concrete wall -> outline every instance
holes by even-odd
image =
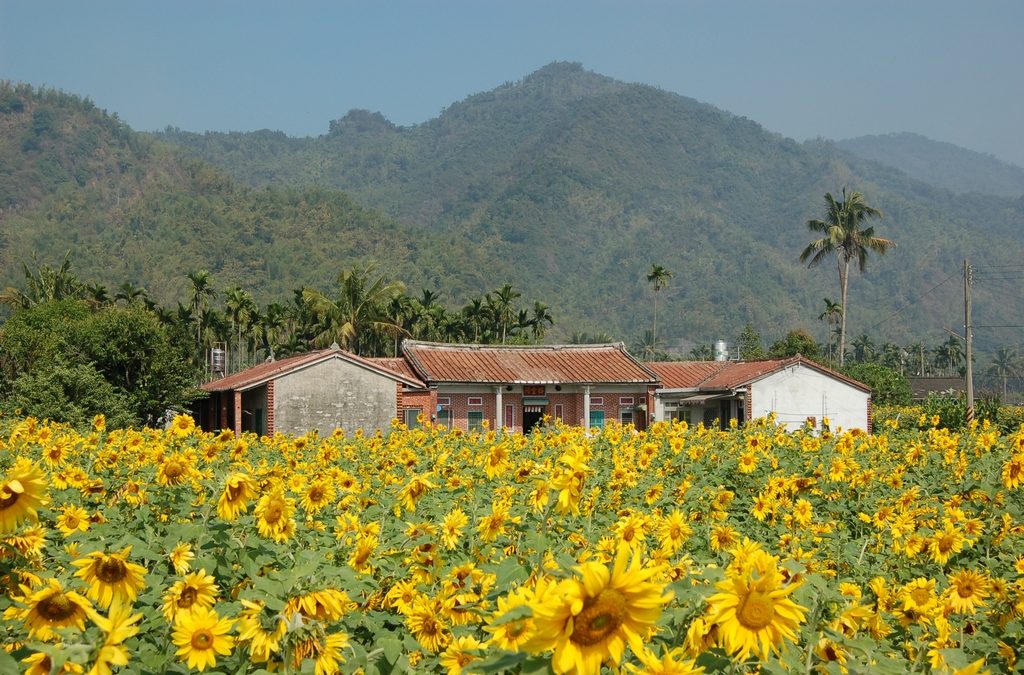
[[[823,418],[828,416],[833,432],[839,427],[848,430],[856,428],[868,431],[868,405],[869,393],[803,365],[795,365],[753,383],[751,393],[751,410],[754,417],[766,416],[770,412],[775,412],[778,423],[786,426],[790,430],[795,430],[804,425],[809,417],[815,418],[817,428],[821,428]]]
[[[397,388],[394,380],[339,358],[333,358],[280,377],[275,382],[274,411],[275,431],[299,434],[317,428],[322,435],[329,435],[336,428],[342,428],[349,434],[360,428],[367,431],[388,430],[392,420],[397,414]]]

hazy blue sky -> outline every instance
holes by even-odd
[[[108,2],[0,1],[0,78],[43,84],[87,96],[140,131],[175,126],[192,131],[278,129],[293,135],[318,135],[351,108],[376,109],[398,124],[415,124],[434,117],[449,103],[522,77],[553,60],[580,61],[587,69],[627,81],[642,82],[705,101],[798,140],[819,136],[836,139],[896,131],[911,131],[988,153],[1024,166],[1024,4],[1021,0],[741,1],[571,0],[307,2],[226,1]]]

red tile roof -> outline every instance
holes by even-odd
[[[425,385],[416,378],[408,376],[340,349],[319,350],[260,364],[217,380],[206,383],[200,388],[211,392],[244,390],[252,388],[318,362],[334,358],[339,358],[399,381],[410,386],[421,388]]]
[[[786,359],[739,362],[730,361],[724,362],[709,361],[695,362],[657,362],[644,364],[661,378],[661,387],[668,389],[698,389],[702,391],[713,391],[733,389],[745,385],[790,366],[799,364],[813,369],[865,391],[870,391],[870,387],[810,360],[798,356]]]
[[[419,377],[428,382],[467,383],[574,383],[578,384],[619,383],[658,384],[657,375],[627,353],[622,343],[593,345],[504,346],[431,343],[407,340],[403,344],[403,353]]]
[[[644,364],[657,375],[661,382],[662,387],[668,389],[679,389],[696,388],[704,381],[719,371],[728,367],[729,362],[719,361],[682,361],[678,362],[649,362]]]
[[[419,383],[419,388],[425,388],[428,386],[419,380],[419,378],[412,369],[408,362],[404,358],[400,357],[395,358],[391,357],[377,357],[367,359],[383,368]]]
[[[765,361],[733,362],[728,362],[728,367],[716,373],[701,383],[701,388],[712,389],[731,389],[746,384],[763,376],[780,370],[786,362],[782,360],[763,360]]]

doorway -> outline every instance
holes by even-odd
[[[534,428],[538,427],[542,424],[545,411],[545,406],[524,406],[522,419],[523,423],[523,434],[529,434]]]

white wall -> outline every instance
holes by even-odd
[[[803,365],[794,365],[753,383],[751,392],[752,416],[758,418],[775,411],[777,423],[786,426],[788,430],[795,430],[804,425],[808,417],[815,417],[820,429],[823,417],[828,417],[833,431],[840,427],[846,430],[857,428],[867,431],[868,427],[867,404],[869,393]]]

